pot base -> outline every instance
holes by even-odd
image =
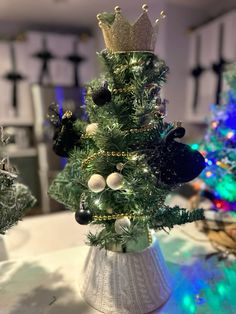
[[[94,247],[91,247],[85,262],[81,292],[82,296],[88,304],[102,313],[112,314],[145,314],[155,310],[165,303],[168,299],[171,292],[169,274],[157,240],[155,237],[152,245],[143,251],[131,253],[117,253]]]

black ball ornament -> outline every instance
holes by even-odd
[[[148,157],[148,163],[157,178],[158,183],[163,183],[168,185],[173,186],[183,183],[189,182],[198,176],[205,167],[205,160],[203,156],[197,150],[193,150],[190,146],[176,141],[173,139],[184,137],[185,129],[179,126],[178,128],[171,130],[166,136],[158,147],[153,151],[152,155]]]
[[[93,101],[96,105],[101,107],[102,106],[106,104],[106,103],[111,101],[112,96],[111,93],[108,88],[108,84],[107,81],[105,81],[103,86],[99,89],[95,91],[92,92],[92,97]]]
[[[82,225],[86,225],[90,223],[92,220],[92,214],[90,210],[83,208],[81,208],[75,212],[75,219],[78,223]]]

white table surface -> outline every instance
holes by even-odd
[[[79,292],[80,272],[89,247],[83,246],[84,236],[88,229],[77,224],[74,219],[73,214],[68,212],[36,218],[27,218],[7,234],[5,241],[10,259],[0,263],[0,314],[94,314],[98,312],[85,303],[81,298]],[[206,240],[205,236],[198,232],[193,223],[182,227],[177,227],[168,235],[163,232],[158,233],[161,248],[164,254],[173,279],[173,295],[164,307],[155,312],[163,314],[183,314],[187,313],[207,314],[220,313],[231,314],[236,313],[236,300],[235,296],[236,286],[236,268],[234,263],[228,265],[213,258],[205,261],[204,255],[212,251],[211,245]],[[201,241],[196,241],[188,237],[187,233]]]
[[[74,218],[74,214],[68,211],[49,215],[30,217],[24,218],[19,224],[8,231],[4,237],[4,241],[8,256],[9,259],[17,259],[26,258],[32,256],[40,255],[51,252],[84,245],[88,231],[91,227],[79,225]],[[177,226],[168,234],[163,231],[158,232],[159,237],[161,240],[162,249],[167,256],[172,250],[171,243],[178,238],[178,246],[175,252],[171,252],[171,256],[173,255],[174,259],[179,255],[180,260],[181,258],[182,252],[190,251],[194,248],[194,252],[201,251],[208,252],[212,251],[212,248],[204,234],[200,233],[193,223],[182,226]],[[186,233],[192,237],[192,236],[198,240],[196,241],[186,235]]]

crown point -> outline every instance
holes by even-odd
[[[118,6],[117,5],[114,9],[116,13],[120,13],[121,12],[121,8]]]
[[[97,14],[97,16],[96,16],[98,20],[101,20],[102,14]]]
[[[98,23],[99,27],[103,27],[102,26],[103,23],[101,21]]]
[[[143,4],[142,9],[144,12],[148,12],[148,5],[147,4]]]
[[[162,19],[166,18],[166,14],[165,11],[161,11],[160,14],[160,15]]]
[[[156,24],[159,23],[159,18],[157,18],[155,22]]]
[[[174,125],[176,126],[174,127],[182,127],[182,121],[175,121]]]

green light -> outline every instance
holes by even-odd
[[[189,313],[195,313],[196,308],[194,303],[191,297],[189,296],[191,295],[185,295],[183,298],[183,306],[187,309]]]
[[[195,313],[195,311],[196,309],[194,304],[191,304],[189,308],[189,309],[191,313]]]
[[[224,176],[223,177],[218,183],[216,186],[216,189],[220,196],[225,199],[229,201],[236,201],[236,182],[231,175],[228,174]]]
[[[199,148],[199,144],[195,143],[191,145],[191,147],[193,150],[197,150]]]
[[[189,307],[191,304],[191,299],[189,295],[185,295],[183,299],[183,304],[185,307]]]
[[[226,290],[224,285],[222,284],[218,284],[217,286],[217,290],[220,295],[223,296],[225,294]]]

